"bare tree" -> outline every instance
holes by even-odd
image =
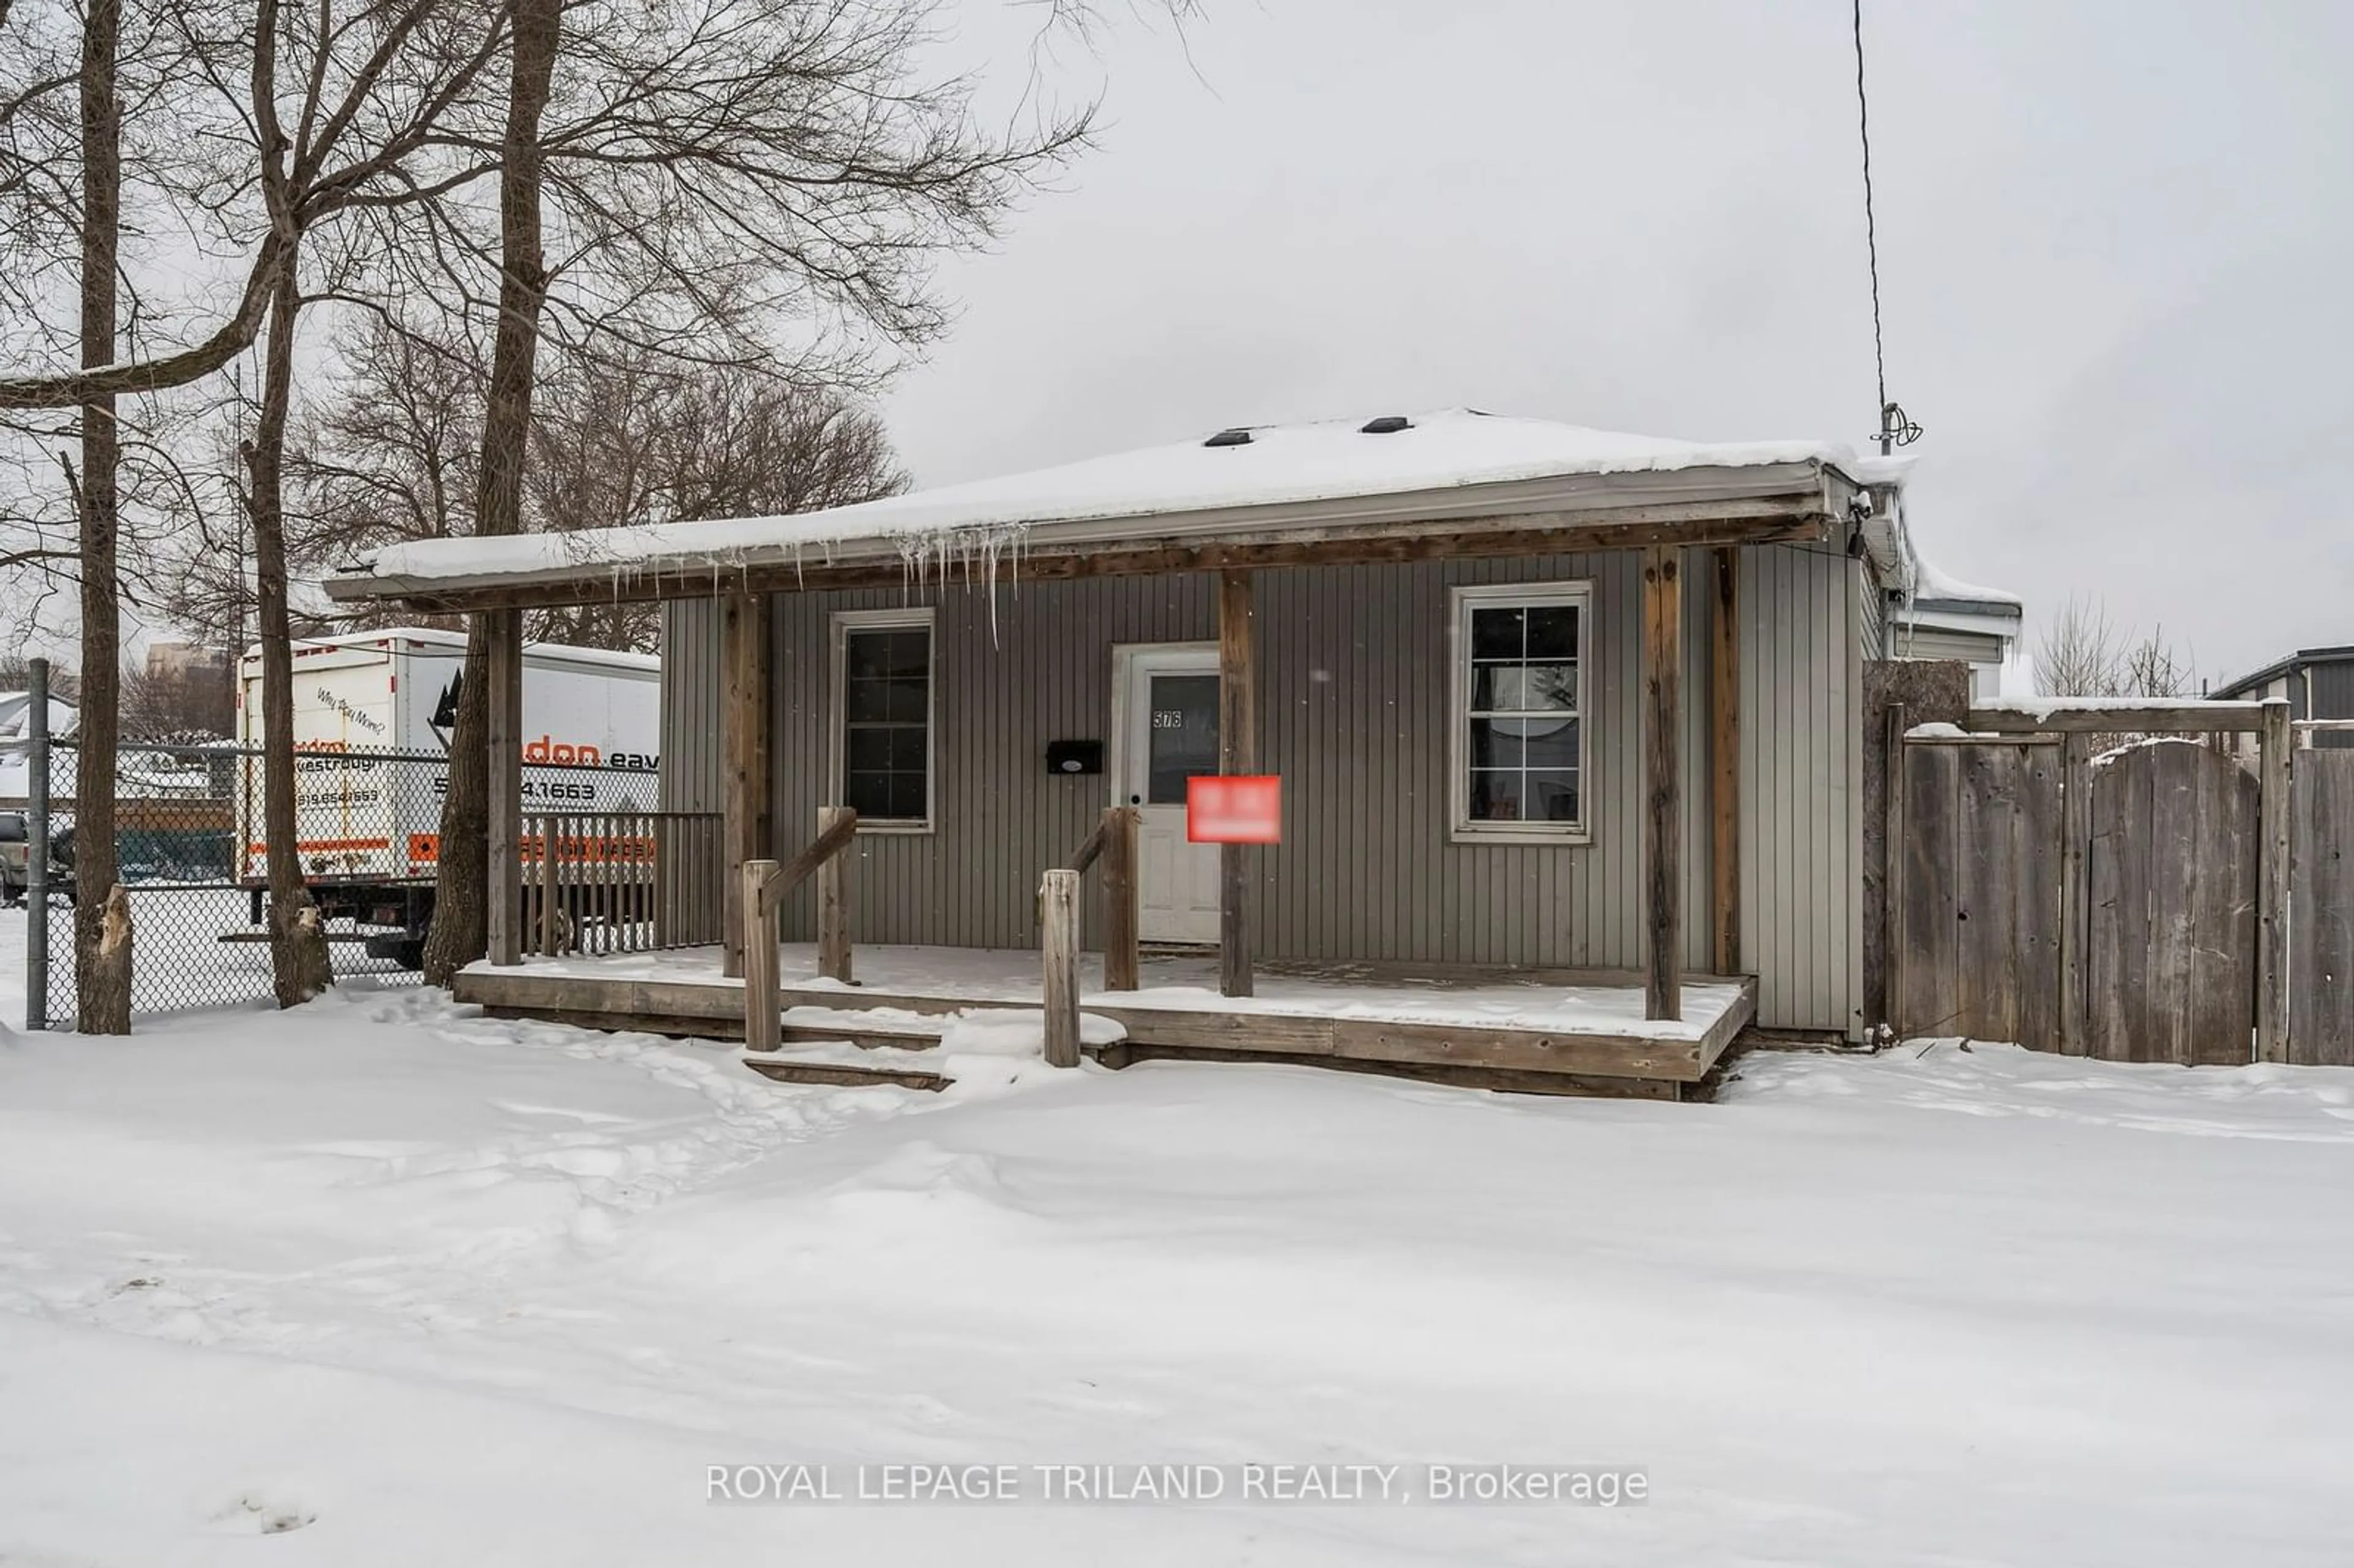
[[[2038,685],[2044,695],[2104,699],[2167,699],[2194,694],[2197,680],[2194,662],[2167,640],[2161,627],[2145,636],[2113,623],[2103,603],[2073,596],[2041,636],[2037,656]],[[2109,749],[2142,737],[2137,733],[2122,731],[2091,736],[2094,749]]]
[[[117,568],[120,451],[114,396],[101,394],[84,402],[80,409],[80,472],[68,471],[79,519],[81,698],[79,726],[83,756],[95,765],[77,768],[76,941],[77,1028],[87,1034],[130,1033],[132,940],[127,918],[118,918],[114,763],[119,723],[120,586]],[[117,355],[122,175],[117,74],[122,17],[120,0],[87,0],[79,83],[80,149],[80,353],[85,368],[111,365]]]
[[[464,122],[475,86],[506,39],[503,13],[452,0],[297,6],[260,0],[253,27],[247,122],[268,234],[280,260],[270,275],[261,392],[252,436],[243,446],[262,677],[263,810],[274,991],[281,1007],[306,1001],[332,981],[325,935],[302,878],[297,842],[284,457],[292,404],[297,325],[310,297],[304,288],[305,240],[343,214],[387,211],[427,201],[472,175],[442,173],[434,154]],[[331,284],[346,278],[357,264],[348,249],[329,260]],[[281,57],[295,90],[281,103]]]
[[[2102,604],[2073,595],[2041,634],[2037,656],[2038,687],[2045,695],[2055,696],[2112,697],[2120,694],[2120,665],[2124,641]]]
[[[530,485],[534,522],[551,531],[799,513],[853,503],[898,493],[907,484],[880,418],[834,388],[803,386],[730,366],[681,371],[640,358],[620,366],[569,366],[550,381],[548,406],[535,424]],[[606,602],[535,611],[532,634],[545,641],[652,652],[659,648],[660,607],[643,603]]]
[[[2154,627],[2151,633],[2126,650],[2121,662],[2123,694],[2148,698],[2173,698],[2192,695],[2196,679],[2195,666],[2189,657],[2166,640],[2162,627]]]
[[[516,13],[515,73],[500,156],[498,334],[481,465],[477,529],[493,535],[521,528],[529,397],[544,313],[558,343],[619,343],[682,361],[759,366],[823,363],[846,382],[885,345],[923,343],[945,329],[948,313],[931,288],[930,262],[940,251],[982,240],[1023,189],[1084,143],[1092,110],[1044,122],[1023,135],[991,136],[971,122],[970,82],[917,79],[930,13],[918,0],[697,0],[659,8],[610,0],[533,0]],[[482,627],[476,621],[455,731],[426,979],[440,984],[486,949],[488,758]],[[419,213],[441,228],[428,256],[467,252],[466,209],[445,203]],[[525,73],[544,37],[549,69]],[[798,335],[789,345],[773,335],[786,323]]]
[[[859,502],[895,493],[905,485],[880,418],[849,395],[735,366],[684,366],[627,347],[610,359],[567,350],[548,355],[535,391],[522,514],[526,531],[549,532],[799,512]],[[288,456],[290,562],[297,573],[324,573],[378,546],[472,534],[485,372],[469,338],[441,341],[370,315],[341,344],[342,375],[292,439]],[[631,601],[532,610],[525,630],[531,640],[620,650],[654,651],[660,624],[657,607]],[[351,618],[345,624],[387,625],[414,618],[391,610]]]
[[[2166,639],[2161,626],[2145,636],[2114,624],[2104,604],[2077,595],[2071,598],[2041,635],[2037,656],[2038,688],[2046,695],[2104,698],[2166,698],[2190,694],[2195,684],[2195,667],[2190,659]]]
[[[221,662],[177,670],[152,668],[145,664],[126,662],[121,673],[121,733],[131,741],[191,742],[228,737],[235,723],[235,679],[232,665]]]
[[[541,313],[549,282],[544,259],[541,190],[545,162],[540,126],[550,97],[564,16],[561,0],[516,0],[511,76],[500,164],[498,310],[479,465],[475,523],[478,535],[503,535],[522,532],[523,482]],[[460,968],[486,950],[488,924],[488,627],[482,616],[472,618],[451,739],[437,864],[435,910],[421,964],[428,982],[447,986]]]

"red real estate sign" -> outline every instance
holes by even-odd
[[[1195,776],[1187,779],[1187,838],[1192,842],[1273,843],[1280,841],[1280,781],[1278,776]]]

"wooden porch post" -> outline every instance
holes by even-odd
[[[721,606],[720,652],[721,672],[722,913],[723,975],[743,975],[746,917],[740,869],[745,863],[766,855],[769,849],[769,737],[768,620],[765,599],[739,589],[727,593]]]
[[[1680,966],[1682,928],[1681,860],[1682,818],[1681,791],[1681,587],[1679,546],[1647,546],[1643,556],[1642,671],[1642,721],[1645,801],[1641,834],[1645,927],[1644,959],[1647,1019],[1670,1021],[1681,1019]]]
[[[482,611],[488,650],[487,671],[488,737],[486,947],[489,959],[493,965],[513,966],[523,962],[521,850],[522,611],[511,609]]]
[[[1044,872],[1039,894],[1042,937],[1042,1001],[1044,1028],[1044,1056],[1047,1066],[1076,1067],[1081,1056],[1078,967],[1079,872],[1057,867]]]
[[[852,910],[852,888],[848,876],[849,846],[828,856],[814,872],[820,975],[845,984],[853,984]],[[849,821],[854,829],[855,812],[843,806],[820,806],[817,812],[817,829],[820,841]]]
[[[1714,597],[1712,626],[1711,700],[1712,861],[1712,968],[1720,975],[1737,974],[1741,970],[1739,838],[1740,644],[1737,547],[1724,546],[1712,551]]]
[[[1225,775],[1249,775],[1257,769],[1252,576],[1248,571],[1223,571],[1219,593],[1220,772]],[[1255,856],[1251,846],[1231,842],[1221,844],[1220,987],[1223,995],[1244,998],[1253,994],[1253,963],[1246,906]]]
[[[776,908],[767,895],[770,880],[779,869],[774,861],[756,858],[745,861],[738,874],[738,896],[747,914],[748,934],[745,942],[745,1049],[752,1053],[775,1053],[781,1045],[779,948]]]

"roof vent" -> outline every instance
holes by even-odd
[[[1361,428],[1361,433],[1374,434],[1387,434],[1399,432],[1412,428],[1411,420],[1404,416],[1390,415],[1374,418]]]
[[[1220,431],[1204,440],[1204,445],[1209,448],[1236,447],[1252,443],[1253,438],[1249,429],[1243,428],[1230,428]]]

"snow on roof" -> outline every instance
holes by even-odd
[[[1946,573],[1920,554],[1916,544],[1914,551],[1914,601],[1931,601],[1966,603],[2009,607],[2015,610],[2023,610],[2023,599],[2011,591],[1973,584]]]
[[[392,649],[402,643],[462,651],[469,640],[464,632],[421,627],[391,627],[353,632],[346,635],[294,639],[292,645],[298,657],[306,652],[321,653],[355,650]],[[545,658],[652,673],[661,668],[660,656],[544,643],[526,644],[525,658]],[[256,643],[243,655],[243,663],[258,663],[261,650]]]
[[[2023,617],[2023,599],[2016,592],[1969,583],[1939,568],[1923,551],[1910,514],[1909,503],[1898,503],[1910,577],[1905,610],[1934,609],[1978,613],[2015,620]],[[1873,461],[1892,467],[1910,462],[1907,459],[1878,459]]]
[[[414,542],[383,547],[364,559],[360,574],[381,578],[442,578],[636,565],[662,558],[725,562],[753,550],[821,548],[858,540],[922,541],[951,534],[1011,535],[1036,524],[1091,522],[1375,497],[1555,478],[1816,462],[1849,472],[1860,464],[1851,450],[1840,443],[1808,440],[1716,444],[1608,432],[1556,422],[1452,408],[1411,416],[1394,433],[1367,433],[1363,418],[1248,428],[1248,440],[1211,446],[1202,438],[994,479],[909,493],[866,503],[794,515],[631,526],[606,530]]]

